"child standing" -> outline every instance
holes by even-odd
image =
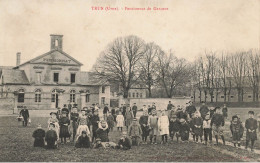
[[[197,142],[195,143],[198,143],[198,138],[200,137],[201,142],[202,142],[203,126],[203,120],[200,116],[200,113],[197,111],[196,111],[193,118],[192,118],[191,122],[192,130],[194,134],[193,136],[193,140]],[[196,137],[196,141],[195,139]]]
[[[63,139],[65,144],[66,142],[66,138],[70,137],[70,136],[69,132],[68,127],[70,123],[70,121],[68,117],[67,118],[67,113],[68,112],[64,111],[62,112],[62,116],[60,120],[59,119],[60,131],[60,135],[62,145],[63,143]]]
[[[139,122],[140,125],[142,130],[142,140],[144,144],[146,144],[147,138],[149,134],[148,119],[148,113],[147,111],[143,111],[143,115],[140,117]]]
[[[176,114],[175,116],[171,116],[171,118],[169,124],[169,131],[171,139],[172,141],[175,134],[176,135],[177,141],[178,143],[179,137],[180,124],[178,120],[177,122],[177,119]]]
[[[121,132],[124,125],[124,116],[123,116],[121,111],[119,111],[119,115],[117,115],[116,119],[118,131],[119,131],[120,128],[121,130]]]
[[[149,116],[148,121],[148,125],[150,129],[150,143],[153,144],[157,144],[156,139],[158,132],[158,118],[156,114],[156,110],[155,109],[152,111],[152,115]]]
[[[50,122],[49,129],[46,133],[45,140],[47,143],[47,149],[56,149],[57,147],[58,134],[56,133],[55,128],[55,124],[51,123]]]
[[[211,122],[211,126],[216,139],[216,145],[218,145],[218,140],[219,136],[221,136],[223,143],[225,146],[225,141],[223,133],[223,127],[225,123],[223,115],[221,113],[221,109],[220,107],[216,107],[216,112],[212,117]]]
[[[190,126],[189,125],[186,121],[186,120],[182,118],[182,119],[179,120],[179,121],[181,125],[180,124],[180,129],[179,133],[180,131],[181,140],[184,141],[188,141],[189,140],[189,136]]]
[[[96,137],[97,139],[97,135],[96,132],[98,128],[98,124],[100,120],[98,113],[98,110],[94,110],[94,114],[91,120],[92,128],[92,141],[94,144]]]
[[[57,134],[60,132],[59,120],[57,118],[57,113],[53,112],[51,112],[50,115],[51,116],[48,120],[48,128],[49,128],[51,123],[53,123],[55,126],[55,130]],[[57,139],[59,140],[59,134]]]
[[[211,145],[212,141],[212,129],[210,123],[211,125],[210,114],[208,114],[205,116],[205,120],[203,122],[204,136],[205,145],[207,145],[208,139],[209,139]]]
[[[232,117],[231,125],[230,129],[231,128],[232,133],[232,137],[235,148],[237,143],[239,148],[240,146],[240,141],[241,137],[240,133],[241,131],[242,125],[237,116],[236,115]]]
[[[138,146],[139,144],[139,140],[142,134],[142,131],[140,126],[137,122],[137,120],[138,119],[134,118],[131,125],[129,126],[128,133],[132,140],[132,145],[134,145]]]
[[[70,115],[71,123],[73,131],[73,142],[75,139],[75,137],[78,126],[78,122],[77,124],[79,115],[77,112],[77,108],[73,107],[72,110],[71,114]]]
[[[160,132],[160,134],[162,137],[162,142],[160,143],[167,143],[167,137],[169,134],[169,120],[167,115],[165,115],[165,110],[163,110],[162,113],[161,117],[158,118],[158,128]]]
[[[246,120],[245,125],[246,131],[247,129],[246,136],[246,149],[248,148],[249,142],[250,140],[251,142],[251,151],[254,151],[254,143],[256,139],[257,141],[257,136],[256,132],[257,128],[257,121],[258,120],[254,119],[254,111],[249,111],[248,114],[249,118]]]
[[[33,133],[33,138],[35,139],[34,142],[34,147],[44,147],[44,143],[45,131],[41,128],[41,124],[39,124],[37,128]]]
[[[110,113],[112,112],[109,112],[107,118],[108,127],[110,131],[113,131],[114,123],[114,118],[112,114]]]

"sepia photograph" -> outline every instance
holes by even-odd
[[[260,162],[260,0],[100,0],[0,0],[0,162]]]

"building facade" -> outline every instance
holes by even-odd
[[[17,53],[17,63],[16,67],[2,67],[0,70],[0,82],[1,98],[14,98],[14,107],[21,107],[26,106],[30,109],[51,109],[64,106],[64,104],[75,103],[81,108],[90,106],[94,103],[99,103],[99,105],[110,104],[110,86],[107,81],[95,79],[94,73],[81,71],[82,62],[81,63],[63,51],[63,35],[51,35],[51,47],[49,52],[32,59],[20,65],[20,53]]]

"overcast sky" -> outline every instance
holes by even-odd
[[[50,50],[50,34],[63,34],[63,50],[70,55],[84,64],[81,70],[86,71],[91,69],[101,51],[118,36],[136,35],[141,38],[146,42],[154,42],[160,46],[166,51],[172,49],[177,56],[185,58],[191,61],[205,50],[222,51],[226,51],[247,50],[253,48],[259,48],[260,42],[260,0],[139,0],[63,0],[0,0],[0,66],[15,66],[16,62],[16,52],[21,52],[21,62],[27,61]],[[125,7],[167,7],[169,11],[125,11],[121,9]],[[91,10],[91,6],[114,7],[119,7],[120,11],[95,11]]]

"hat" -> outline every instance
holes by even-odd
[[[84,109],[80,110],[83,111],[87,111]]]
[[[86,131],[84,130],[83,129],[82,134],[86,134]]]
[[[232,116],[232,120],[236,119],[234,118],[239,118],[237,117],[239,116],[236,115]]]
[[[248,114],[253,114],[254,116],[254,111],[249,111]]]
[[[54,114],[57,115],[57,113],[55,112],[51,112],[50,115]]]
[[[180,123],[184,123],[185,121],[186,120],[182,118],[178,121],[180,121]]]

